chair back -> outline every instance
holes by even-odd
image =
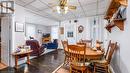
[[[103,42],[102,42],[98,40],[96,40],[96,47],[98,50],[102,50],[101,49],[103,45]]]
[[[65,51],[69,51],[68,48],[68,40],[64,41],[61,40],[63,47],[63,48]]]
[[[81,42],[86,44],[86,47],[92,47],[92,40],[81,40]]]
[[[110,49],[111,44],[111,40],[110,39],[107,49],[105,56],[105,59],[107,57],[109,49]]]
[[[31,54],[31,56],[37,56],[43,53],[44,51],[44,47],[39,45],[39,42],[36,40],[26,40],[26,45],[29,46],[30,46],[31,50],[33,50],[33,52]]]
[[[79,46],[75,45],[68,45],[69,50],[70,54],[71,61],[73,64],[74,62],[76,66],[77,65],[82,62],[83,65],[81,66],[85,66],[85,57],[86,49],[86,45]]]
[[[114,52],[117,48],[117,42],[115,43],[111,43],[110,45],[110,49],[108,51],[108,55],[107,53],[106,59],[109,65],[110,63]]]

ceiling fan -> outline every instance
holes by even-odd
[[[57,5],[56,6],[56,11],[60,14],[65,14],[70,10],[76,10],[77,7],[72,5],[70,5],[68,4],[68,0],[59,0],[59,4]]]

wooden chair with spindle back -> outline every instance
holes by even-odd
[[[103,42],[102,42],[98,40],[96,40],[96,47],[98,50],[102,50]]]
[[[105,59],[94,63],[94,73],[109,73],[109,67],[112,57],[112,56],[114,52],[117,48],[117,42],[115,43],[111,43],[111,41],[108,43],[110,43],[109,47],[111,48],[108,48],[105,58]]]
[[[108,54],[109,49],[110,51],[111,45],[111,40],[110,40],[108,45],[106,53],[105,54],[104,56],[105,60]]]
[[[88,48],[92,47],[92,40],[82,40],[82,39],[76,44],[82,45],[86,44],[86,47],[90,47]]]
[[[65,55],[64,61],[64,65],[67,65],[69,62],[69,53],[68,44],[68,40],[64,41],[61,40],[63,47]]]
[[[80,72],[85,73],[87,69],[85,62],[85,57],[86,49],[86,45],[79,46],[75,45],[68,45],[68,47],[70,51],[70,56],[71,60],[70,65],[70,73],[81,73],[78,71],[82,71]]]

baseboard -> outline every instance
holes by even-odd
[[[110,64],[110,69],[112,73],[116,73],[115,72],[111,65]]]

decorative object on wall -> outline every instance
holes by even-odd
[[[60,27],[60,34],[64,34],[64,27]]]
[[[42,34],[42,30],[38,30],[38,33],[41,34]]]
[[[78,21],[79,20],[74,20],[74,23],[77,23]]]
[[[128,1],[127,0],[123,0],[119,1],[121,0],[114,1],[116,0],[112,0],[110,5],[105,16],[105,19],[108,20],[108,24],[105,28],[111,33],[111,29],[116,26],[121,30],[123,31],[124,29],[124,22],[126,19],[126,8],[128,4]]]
[[[84,28],[81,24],[78,28],[78,32],[81,33],[83,32]]]
[[[73,32],[67,32],[67,37],[73,37]]]
[[[24,32],[24,25],[25,24],[16,22],[15,25],[15,31],[18,32]]]

